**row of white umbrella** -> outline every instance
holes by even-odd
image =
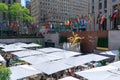
[[[64,62],[61,62],[61,59],[71,57],[76,55],[80,55],[81,53],[74,52],[62,50],[63,49],[53,48],[49,47],[51,48],[44,48],[36,50],[27,50],[15,52],[10,53],[13,54],[19,57],[20,60],[23,60],[27,62],[33,64],[26,67],[31,67],[35,69],[35,71],[36,69],[38,73],[42,73],[42,72],[47,74],[50,75],[57,72],[68,69],[73,67],[73,66],[65,64]],[[18,67],[13,67],[13,68],[17,68],[15,69],[17,70],[13,69],[12,68],[11,66],[12,76],[11,74],[11,78],[13,78],[12,80],[14,80],[14,78],[14,77],[12,77],[13,76],[17,75],[15,78],[17,79],[22,79],[20,78],[28,77],[28,75],[25,74],[28,74],[26,70],[26,73],[21,74],[21,73],[19,75],[19,72],[17,73],[16,74],[16,70],[18,71],[20,70],[18,69],[21,68],[25,68],[22,66],[23,67],[16,66]],[[36,73],[31,73],[29,76],[33,75]],[[21,72],[24,70],[25,71],[24,69],[22,71],[21,69]],[[47,51],[47,52],[44,51],[48,50]],[[53,55],[56,54],[58,55]]]
[[[79,72],[76,72],[76,74],[85,78],[89,80],[120,80],[120,61],[116,62],[115,62],[108,65],[107,66],[99,67],[87,70]]]
[[[0,49],[3,51],[6,52],[18,51],[22,50],[26,50],[26,48],[35,47],[41,47],[41,45],[34,43],[29,43],[29,44],[18,42],[19,43],[8,44],[10,45],[2,44],[1,42],[0,47],[4,49]]]

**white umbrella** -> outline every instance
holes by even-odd
[[[25,47],[27,48],[32,47],[39,47],[43,46],[35,43],[31,43],[29,45],[28,43]]]
[[[41,71],[39,71],[32,67],[28,65],[19,65],[21,66],[10,67],[11,73],[12,73],[10,77],[12,79],[10,80],[15,80],[20,79],[34,75],[41,73]]]
[[[36,55],[43,54],[45,53],[34,50],[26,50],[24,51],[13,52],[10,54],[13,54],[19,57],[19,58],[24,57]]]
[[[69,51],[65,51],[61,52],[54,52],[50,53],[50,55],[54,55],[59,56],[63,58],[68,58],[76,55],[80,55],[81,53]]]
[[[59,59],[58,61],[52,61],[46,62],[39,64],[33,65],[31,66],[49,75],[54,74],[52,73],[57,73],[57,72],[65,70],[73,67],[73,66],[68,65],[63,62],[62,63]]]
[[[47,53],[58,52],[65,51],[63,50],[58,48],[54,48],[50,47],[48,48],[44,48],[38,49],[36,50],[41,51]]]
[[[7,52],[19,51],[26,50],[25,48],[15,47],[16,46],[12,47],[14,46],[10,46],[8,47],[7,47],[3,49],[1,49],[2,51]]]
[[[104,80],[120,80],[120,72],[119,75],[115,75],[115,74],[110,76]]]
[[[0,62],[3,62],[5,65],[6,62],[4,58],[0,55]]]
[[[0,43],[0,47],[3,48],[5,45],[6,47],[6,44]]]
[[[92,61],[100,61],[106,59],[108,59],[108,57],[103,56],[95,54],[89,54],[87,55],[83,55],[81,56],[68,58],[66,61],[68,61],[66,63],[70,65],[77,66],[84,65],[86,63],[90,63]]]
[[[99,67],[91,69],[85,71],[77,72],[75,73],[78,75],[88,79],[89,80],[106,80],[107,77],[108,78],[113,75],[114,73],[111,72],[119,70],[118,69],[118,68],[111,66],[102,66],[104,67]],[[110,79],[107,79],[108,80]]]
[[[12,44],[12,45],[20,47],[26,47],[28,44],[20,42],[16,43]]]
[[[117,50],[110,50],[112,51],[108,51],[100,53],[101,54],[110,55],[115,56],[115,61],[118,61],[119,59],[119,51]]]
[[[80,80],[71,76],[69,76],[61,79],[57,79],[60,80]]]
[[[120,61],[116,61],[118,62],[110,63],[109,66],[114,66],[120,68]]]
[[[22,58],[19,59],[22,60],[32,64],[36,64],[45,62],[55,60],[61,59],[61,57],[56,56],[52,56],[45,54],[47,55],[36,55]]]

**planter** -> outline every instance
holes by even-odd
[[[97,51],[98,50],[108,51],[109,49],[108,48],[100,47],[96,47]]]

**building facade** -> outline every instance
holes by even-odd
[[[110,14],[112,17],[112,15],[114,11],[113,5],[114,6],[116,4],[120,3],[120,0],[90,0],[89,5],[90,3],[90,12],[89,12],[92,16],[93,19],[92,30],[100,30],[99,27],[100,27],[98,23],[97,24],[98,16],[98,15],[102,15],[100,16],[105,15],[106,20],[105,23],[105,27],[106,29],[104,30],[111,30],[112,29],[114,25],[112,24],[115,22],[111,22],[109,18]]]
[[[88,0],[31,0],[31,15],[35,17],[37,19],[37,23],[41,25],[39,26],[46,25],[44,24],[48,22],[59,23],[64,22],[66,20],[72,20],[78,17],[81,17],[83,15],[88,15]]]
[[[0,0],[0,3],[7,3],[5,4],[10,5],[16,2],[19,3],[21,3],[21,0]],[[4,12],[0,14],[0,23],[2,21],[3,23],[5,19],[6,21],[6,17]]]
[[[30,15],[31,13],[31,2],[30,1],[26,1],[26,9],[27,7],[30,11]]]

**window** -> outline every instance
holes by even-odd
[[[5,3],[5,0],[2,0],[2,3]]]
[[[94,4],[94,0],[92,0],[93,5]]]
[[[104,10],[105,13],[107,13],[107,10]]]
[[[14,4],[16,1],[17,0],[13,0]]]
[[[99,10],[102,9],[102,3],[99,3]]]
[[[8,0],[8,4],[11,4],[11,0]]]
[[[107,0],[104,0],[104,8],[107,8]]]
[[[92,13],[94,13],[94,6],[92,6]]]

